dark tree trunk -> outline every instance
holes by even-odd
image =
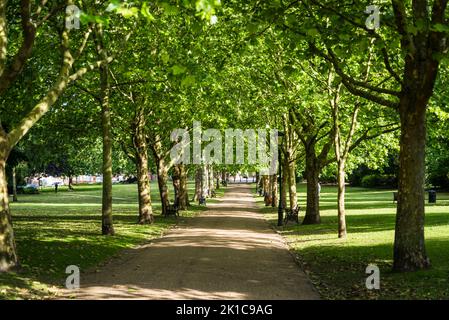
[[[10,150],[4,138],[0,136],[0,272],[8,271],[19,266],[18,258],[16,248],[9,205],[6,170],[6,163]]]
[[[278,187],[277,175],[275,174],[270,176],[271,182],[270,181],[271,189],[272,194],[271,192],[272,197],[271,200],[272,200],[271,205],[272,207],[276,207],[278,204],[278,198],[277,185]]]
[[[282,206],[285,210],[287,207],[287,195],[289,187],[288,180],[289,179],[288,174],[288,160],[283,158],[282,161],[282,187],[281,200]]]
[[[319,208],[319,189],[318,191],[319,175],[320,171],[314,148],[310,148],[306,152],[306,171],[305,171],[307,182],[307,206],[303,224],[318,224],[321,222]]]
[[[74,190],[73,185],[73,177],[71,176],[69,176],[69,182],[68,187],[70,191]]]
[[[398,202],[396,220],[394,248],[394,261],[393,270],[398,271],[412,271],[429,267],[430,263],[426,253],[424,238],[424,208],[425,198],[424,194],[425,172],[426,115],[426,108],[430,94],[416,83],[412,73],[406,81],[400,103],[401,132],[400,145],[400,162],[399,183]],[[416,74],[423,70],[415,70]]]

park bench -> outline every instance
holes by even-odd
[[[206,198],[202,196],[199,198],[199,205],[206,205]]]
[[[285,210],[286,215],[284,219],[284,225],[285,225],[290,221],[297,222],[295,223],[299,224],[299,214],[300,208],[298,205],[297,207],[293,209],[287,208]]]
[[[166,216],[174,215],[176,217],[180,216],[179,215],[179,209],[177,204],[175,200],[175,203],[173,204],[169,204],[166,210],[165,216],[168,217]]]

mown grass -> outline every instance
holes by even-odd
[[[62,186],[56,195],[52,188],[42,190],[39,195],[19,195],[19,202],[11,204],[16,243],[22,269],[18,272],[0,274],[0,299],[39,299],[53,297],[57,287],[61,287],[65,282],[65,270],[68,265],[77,265],[81,271],[92,268],[117,254],[123,249],[130,248],[159,236],[171,226],[205,209],[194,204],[186,211],[181,211],[181,218],[178,220],[172,217],[165,218],[160,215],[160,200],[157,185],[152,183],[152,199],[156,222],[151,225],[138,225],[137,185],[113,185],[113,215],[116,236],[101,236],[101,185],[89,185],[77,186],[72,193]]]
[[[348,188],[346,198],[348,233],[347,239],[337,239],[337,228],[336,187],[324,186],[322,189],[320,205],[322,220],[322,224],[304,226],[291,223],[278,229],[285,238],[324,299],[449,299],[449,194],[438,193],[437,204],[426,204],[426,248],[432,264],[430,269],[416,272],[404,273],[392,273],[392,263],[395,217],[396,204],[394,204],[392,190],[377,190],[358,188]],[[380,269],[380,290],[367,290],[365,284],[367,275],[365,271],[368,264],[376,264]],[[277,220],[276,208],[264,207],[262,210],[275,228]],[[305,208],[305,185],[298,185],[300,207]],[[258,197],[258,202],[263,206],[262,197]],[[299,214],[304,217],[304,208]]]

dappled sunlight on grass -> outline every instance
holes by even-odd
[[[177,219],[172,217],[166,218],[160,216],[160,205],[159,196],[156,185],[152,183],[152,191],[153,209],[156,216],[156,222],[152,225],[138,225],[137,185],[113,185],[113,217],[116,236],[101,236],[101,185],[95,185],[75,187],[75,191],[70,192],[62,190],[56,194],[50,190],[45,190],[37,195],[19,195],[19,202],[11,204],[11,208],[18,251],[22,268],[19,273],[0,274],[0,298],[43,298],[55,293],[52,286],[60,286],[64,283],[65,269],[68,265],[78,265],[82,271],[92,267],[116,254],[122,249],[131,248],[138,244],[160,236],[169,227],[182,220],[192,216],[198,211],[203,209],[196,206],[191,207],[188,211],[180,211],[181,218]],[[100,195],[100,197],[90,197],[94,195]]]
[[[296,225],[292,223],[279,229],[291,247],[298,255],[301,262],[323,297],[333,299],[414,299],[449,299],[449,194],[438,192],[436,204],[426,204],[426,226],[425,231],[427,251],[432,263],[431,269],[410,273],[395,273],[391,272],[392,262],[396,206],[393,202],[393,190],[375,190],[359,188],[347,188],[346,199],[346,208],[348,235],[346,239],[337,239],[337,208],[336,203],[337,191],[336,187],[323,186],[320,201],[320,206],[322,221],[321,225]],[[381,290],[368,291],[365,287],[365,267],[371,263],[377,264],[381,270]],[[275,227],[277,219],[277,208],[263,207],[263,198],[257,197],[261,210]],[[300,183],[298,198],[301,208],[300,217],[304,217],[305,205],[305,185]]]

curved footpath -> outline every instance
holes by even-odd
[[[171,230],[164,236],[138,248],[124,251],[118,258],[112,260],[96,272],[81,275],[81,289],[74,291],[66,291],[66,296],[79,299],[270,299],[320,299],[305,273],[298,266],[289,252],[281,236],[275,233],[257,210],[256,204],[249,185],[237,185],[228,186],[223,198],[218,203],[208,204],[208,210],[196,217],[188,219],[181,225]]]

